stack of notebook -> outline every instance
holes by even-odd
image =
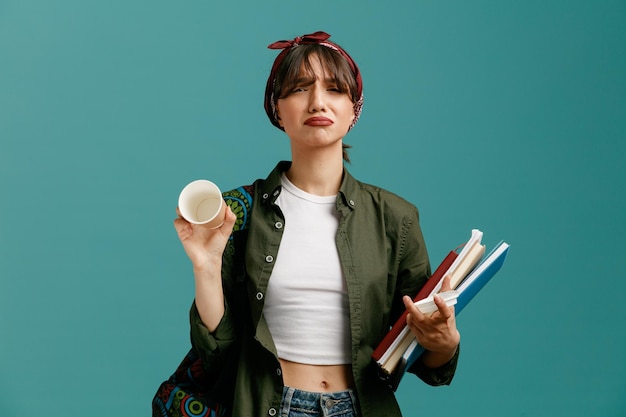
[[[480,230],[474,229],[469,240],[464,244],[459,252],[453,250],[447,255],[420,291],[414,298],[414,302],[419,302],[440,292],[443,277],[450,276],[450,288],[455,290],[455,312],[457,316],[467,304],[499,270],[505,261],[509,246],[506,242],[501,241],[491,252],[485,255],[486,247],[481,242],[483,234]],[[387,380],[394,391],[404,374],[424,351],[406,324],[406,311],[397,321],[372,354],[373,358],[379,367],[381,377]]]

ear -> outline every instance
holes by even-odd
[[[279,126],[284,128],[283,123],[280,116],[280,112],[279,109],[278,104],[277,102],[274,107],[274,112],[279,125]]]

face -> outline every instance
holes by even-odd
[[[340,146],[341,141],[347,132],[355,116],[353,103],[350,98],[349,94],[341,89],[329,73],[324,68],[316,56],[311,56],[312,75],[301,70],[301,77],[293,89],[284,98],[278,99],[276,109],[280,124],[292,141],[293,146],[309,147]]]

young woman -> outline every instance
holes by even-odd
[[[225,195],[237,195],[237,214],[228,209],[224,224],[215,231],[188,223],[181,217],[175,220],[176,231],[193,265],[196,295],[191,311],[191,335],[193,348],[217,383],[210,394],[229,408],[234,416],[400,416],[400,411],[392,391],[381,381],[370,354],[405,308],[409,310],[408,325],[426,352],[410,371],[432,385],[450,384],[456,365],[460,337],[455,325],[454,310],[437,298],[438,312],[429,317],[420,313],[410,301],[430,276],[430,266],[415,207],[394,194],[354,179],[343,166],[348,154],[343,139],[359,117],[362,103],[362,78],[352,58],[322,31],[287,41],[278,41],[269,48],[280,49],[267,83],[265,107],[271,122],[287,134],[291,148],[291,162],[280,162],[267,178]]]

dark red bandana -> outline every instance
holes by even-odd
[[[268,49],[283,49],[276,58],[274,62],[266,85],[264,106],[267,114],[272,124],[282,130],[284,130],[280,125],[277,118],[273,93],[273,89],[277,70],[285,57],[293,47],[300,45],[313,44],[318,44],[332,49],[340,53],[347,61],[355,77],[359,99],[354,105],[355,117],[350,127],[350,129],[355,125],[361,113],[363,103],[362,86],[362,79],[357,65],[347,52],[338,45],[328,40],[330,35],[321,31],[300,36],[292,40],[281,40],[268,45]]]

